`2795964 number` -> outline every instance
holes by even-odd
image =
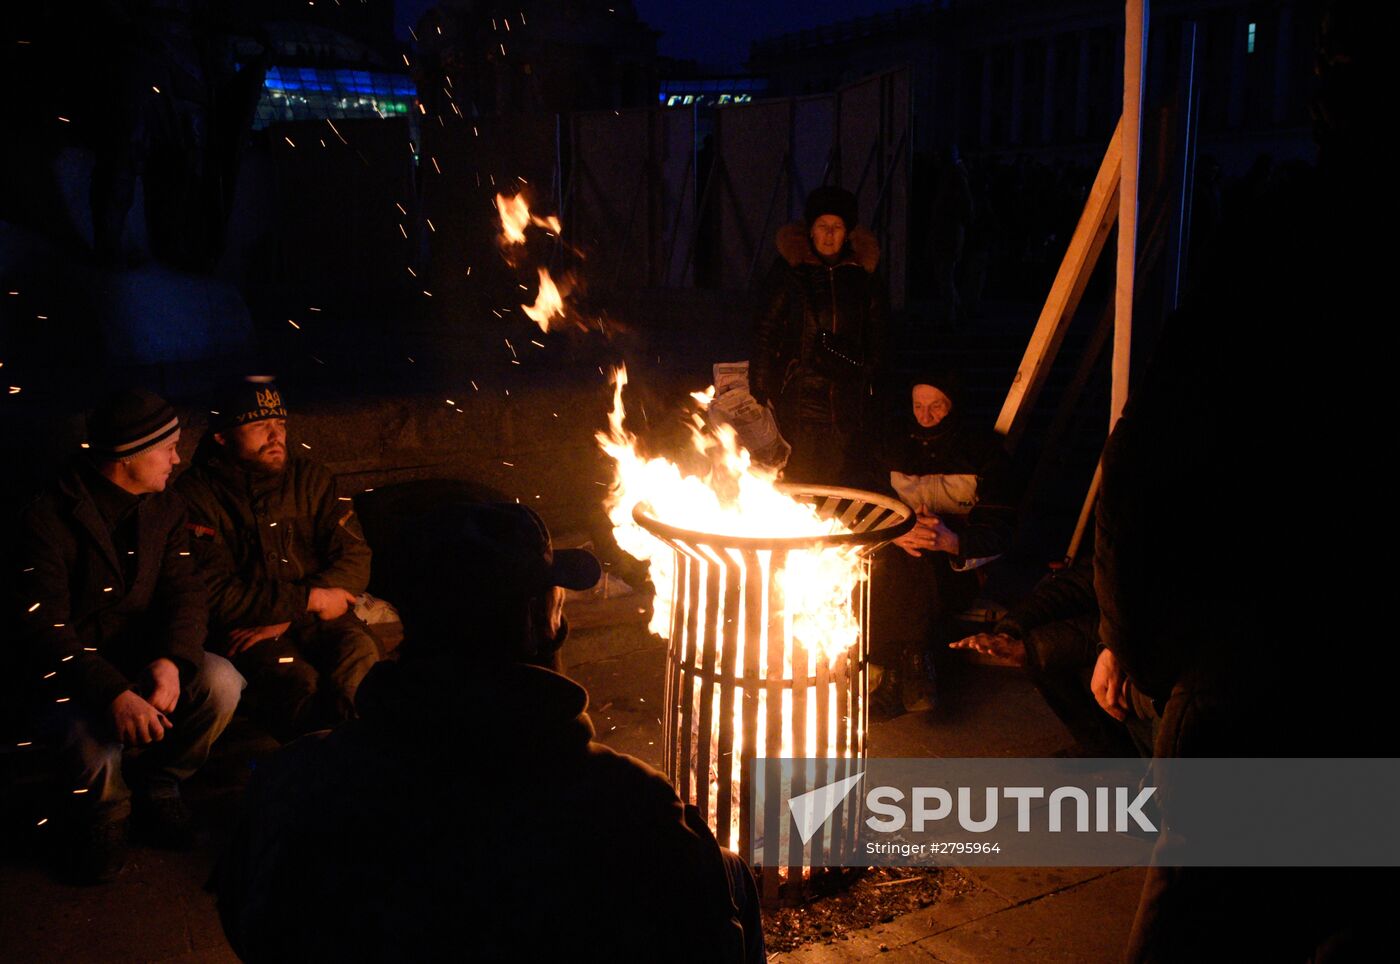
[[[931,854],[961,854],[1000,853],[1000,846],[998,842],[990,842],[978,841],[976,842],[941,842],[928,844]]]

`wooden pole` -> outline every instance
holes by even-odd
[[[1073,563],[1075,556],[1079,555],[1079,547],[1084,543],[1084,536],[1089,532],[1089,520],[1094,517],[1094,504],[1099,499],[1099,487],[1103,482],[1103,459],[1099,459],[1099,464],[1094,467],[1094,477],[1089,483],[1089,492],[1084,498],[1084,505],[1079,508],[1079,519],[1074,525],[1074,535],[1070,536],[1069,547],[1065,552],[1065,562]]]
[[[1048,375],[1058,350],[1118,213],[1117,195],[1121,170],[1120,158],[1123,126],[1120,121],[1108,146],[1078,222],[995,425],[995,431],[1007,437],[1007,448],[1014,448],[1038,393]]]
[[[1115,304],[1115,327],[1113,349],[1110,430],[1121,415],[1127,399],[1129,387],[1138,205],[1138,186],[1145,57],[1147,42],[1149,0],[1126,0],[1125,11],[1123,110],[1120,126],[1122,134],[1118,224],[1118,241]]]

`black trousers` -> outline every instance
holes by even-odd
[[[1300,867],[1174,867],[1172,836],[1164,833],[1158,840],[1139,901],[1124,960],[1136,964],[1170,964],[1177,961],[1279,961],[1342,962],[1384,960],[1394,957],[1393,915],[1398,892],[1393,868]],[[1307,754],[1309,748],[1295,736],[1282,736],[1275,690],[1242,685],[1222,686],[1219,681],[1190,675],[1176,683],[1166,703],[1153,748],[1157,758]],[[1160,790],[1163,825],[1189,835],[1193,812],[1181,813],[1175,804],[1168,769]]]
[[[891,665],[905,653],[952,641],[951,618],[964,609],[975,599],[979,584],[975,572],[955,572],[946,553],[924,551],[918,558],[909,555],[900,547],[890,544],[879,550],[874,557],[871,588],[870,657],[875,664]]]
[[[1150,726],[1144,727],[1137,740],[1125,725],[1115,720],[1099,707],[1089,686],[1098,656],[1097,613],[1045,624],[1030,631],[1025,641],[1027,674],[1047,704],[1066,727],[1082,749],[1095,757],[1126,757],[1151,755]]]
[[[283,743],[305,733],[328,728],[353,716],[355,696],[361,681],[381,656],[380,646],[366,625],[349,611],[337,619],[325,622],[312,617],[296,622],[280,637],[260,642],[233,659],[235,665],[250,682],[243,702],[250,715]]]

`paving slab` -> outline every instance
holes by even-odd
[[[107,962],[176,959],[222,961],[231,954],[223,937],[212,897],[202,890],[213,860],[209,853],[171,854],[144,848],[132,848],[125,868],[115,884],[96,887],[73,887],[56,882],[41,861],[4,868],[4,888],[0,892],[0,946],[6,959],[31,962],[62,961]]]
[[[997,894],[1012,904],[1018,904],[1057,892],[1112,872],[1113,868],[1052,867],[1047,868],[973,867],[962,871],[983,887]]]
[[[944,964],[980,964],[1005,961],[1070,962],[1077,964],[1121,961],[1145,873],[1143,868],[1122,868],[941,932],[918,942],[918,946]]]
[[[1073,745],[1072,738],[1021,670],[981,666],[954,659],[940,681],[938,705],[930,712],[905,714],[892,720],[872,724],[870,738],[871,755],[888,757],[1048,757]]]

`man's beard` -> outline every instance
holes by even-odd
[[[251,457],[243,460],[245,467],[254,473],[266,475],[275,475],[284,471],[286,464],[286,448],[281,446],[274,448],[267,446],[263,446]],[[271,452],[275,452],[280,456],[274,464],[271,458]]]

